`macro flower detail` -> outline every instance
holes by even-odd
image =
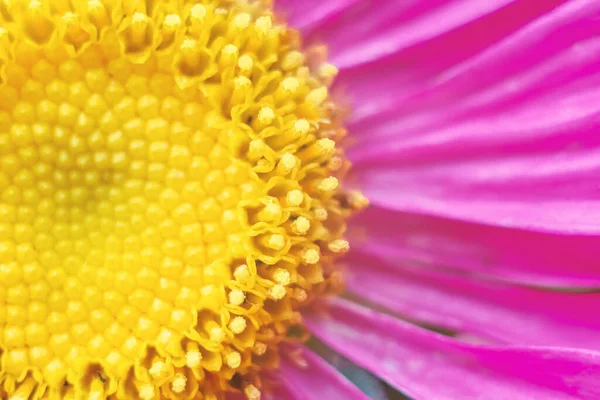
[[[125,399],[222,399],[227,391],[243,392],[248,399],[260,398],[261,371],[277,367],[279,344],[304,338],[298,310],[341,286],[333,261],[349,247],[343,238],[346,217],[367,204],[361,193],[344,190],[341,181],[349,167],[337,143],[345,136],[337,109],[327,90],[337,70],[326,62],[321,51],[303,51],[298,34],[276,20],[267,1],[85,1],[16,0],[0,3],[0,395],[14,399],[104,398]]]
[[[600,280],[599,123],[600,107],[600,0],[0,0],[0,399],[179,400],[467,400],[600,400]]]

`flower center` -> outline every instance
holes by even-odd
[[[0,4],[0,390],[0,397],[39,399],[44,396],[101,399],[114,394],[118,399],[191,398],[200,393],[207,399],[221,398],[227,390],[242,390],[249,399],[260,396],[258,370],[276,367],[278,343],[294,339],[294,327],[300,323],[299,308],[330,289],[337,276],[331,262],[349,246],[342,238],[346,214],[365,204],[361,195],[341,190],[338,180],[347,165],[335,144],[345,133],[339,127],[327,89],[336,69],[302,52],[295,33],[274,22],[269,9],[259,1],[251,5],[226,0],[197,2],[75,1],[69,3],[19,0]]]

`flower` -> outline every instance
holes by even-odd
[[[219,0],[188,1],[82,0],[78,1],[17,0],[0,3],[0,398],[222,399],[231,391],[248,398],[305,399],[367,399],[366,395],[302,342],[308,328],[320,341],[414,399],[597,398],[600,361],[593,308],[597,299],[593,257],[596,240],[593,194],[594,146],[596,39],[600,2],[519,0],[327,1],[279,0],[279,12],[301,31],[304,41],[271,13],[269,1]],[[353,251],[345,258],[343,271],[349,294],[343,299],[324,299],[341,291],[340,256],[349,249],[344,237],[347,218],[368,203],[354,187],[363,190],[373,205],[350,222]],[[341,146],[347,144],[354,171],[346,178],[348,166]]]

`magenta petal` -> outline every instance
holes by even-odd
[[[493,225],[546,232],[566,234],[600,235],[600,203],[595,200],[600,194],[600,187],[594,183],[600,169],[600,149],[561,148],[546,154],[533,151],[526,153],[508,152],[497,157],[475,158],[464,161],[459,160],[431,165],[410,167],[378,166],[359,168],[357,174],[361,183],[361,188],[373,204],[398,211],[433,215]]]
[[[344,0],[311,2],[304,0],[278,0],[275,2],[276,10],[284,16],[286,21],[295,28],[301,30],[304,35],[308,34],[313,30],[322,26],[339,16],[354,5],[359,4],[365,0]]]
[[[574,293],[532,289],[503,283],[479,280],[458,275],[444,274],[415,268],[411,269],[388,265],[372,257],[354,253],[349,258],[345,278],[349,290],[363,298],[416,321],[427,323],[456,331],[510,344],[576,347],[600,350],[600,321],[596,317],[600,304],[600,293]]]
[[[444,102],[430,107],[420,104],[418,98],[402,99],[402,94],[396,100],[403,106],[392,115],[382,116],[368,123],[351,125],[353,134],[360,136],[361,146],[353,149],[349,153],[355,164],[386,161],[393,165],[410,165],[416,163],[436,162],[480,155],[482,151],[493,156],[501,151],[522,151],[535,146],[538,151],[546,151],[576,143],[583,145],[598,144],[598,139],[592,134],[598,123],[599,105],[586,100],[598,97],[598,77],[589,74],[600,68],[600,39],[594,38],[576,44],[557,55],[549,58],[522,73],[499,80],[489,87],[482,85],[465,94],[461,84],[451,90],[444,87],[432,88],[430,93],[423,97],[435,103],[434,96],[446,96]]]
[[[368,400],[368,397],[364,394],[340,373],[334,368],[315,354],[306,348],[303,348],[302,356],[306,364],[301,366],[289,360],[283,359],[281,365],[281,378],[286,388],[295,398],[305,400],[337,399],[352,400]]]
[[[466,343],[442,336],[388,316],[342,300],[331,301],[328,314],[312,315],[306,318],[307,324],[315,335],[331,347],[373,373],[416,400],[445,400],[468,399],[507,400],[551,399],[556,400],[594,399],[600,397],[600,352],[547,347],[499,347]]]
[[[407,265],[419,265],[426,268],[470,274],[491,279],[515,282],[525,285],[561,287],[567,289],[600,287],[600,273],[597,262],[600,255],[600,236],[591,236],[550,234],[491,226],[428,216],[394,212],[378,207],[371,207],[355,219],[352,225],[364,227],[366,239],[357,238],[352,240],[353,248],[369,255]]]
[[[520,1],[493,14],[487,18],[476,20],[452,34],[445,35],[438,39],[425,42],[414,48],[407,49],[374,65],[346,72],[342,71],[339,84],[347,87],[357,100],[353,111],[353,119],[378,118],[387,111],[389,115],[410,115],[419,109],[444,108],[462,100],[465,96],[504,81],[511,83],[509,78],[568,51],[571,46],[577,47],[577,43],[596,37],[600,29],[595,21],[600,11],[600,4],[584,0],[576,0],[552,9],[559,1],[534,2],[530,1]],[[457,35],[463,30],[468,33]],[[370,70],[378,70],[376,75]]]
[[[495,11],[515,1],[516,0],[490,0],[483,2],[474,2],[470,0],[451,0],[449,1],[425,1],[418,5],[428,12],[415,15],[405,19],[402,15],[394,23],[389,25],[389,30],[384,26],[377,26],[381,21],[376,19],[372,20],[372,30],[360,32],[364,35],[361,40],[351,34],[342,36],[337,40],[327,41],[333,49],[344,49],[338,54],[333,54],[333,62],[341,68],[351,67],[359,63],[366,63],[395,53],[401,50],[442,35],[454,29]]]

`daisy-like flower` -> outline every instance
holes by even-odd
[[[276,14],[267,0],[0,0],[0,399],[221,399],[238,396],[249,399],[368,399],[366,395],[303,343],[311,331],[316,339],[414,399],[600,399],[600,365],[595,264],[598,244],[596,190],[596,82],[599,65],[600,2],[592,0],[411,0],[332,0],[328,1],[280,0]],[[344,299],[335,299],[345,280],[348,290]],[[361,189],[373,206],[348,220],[368,203]]]

